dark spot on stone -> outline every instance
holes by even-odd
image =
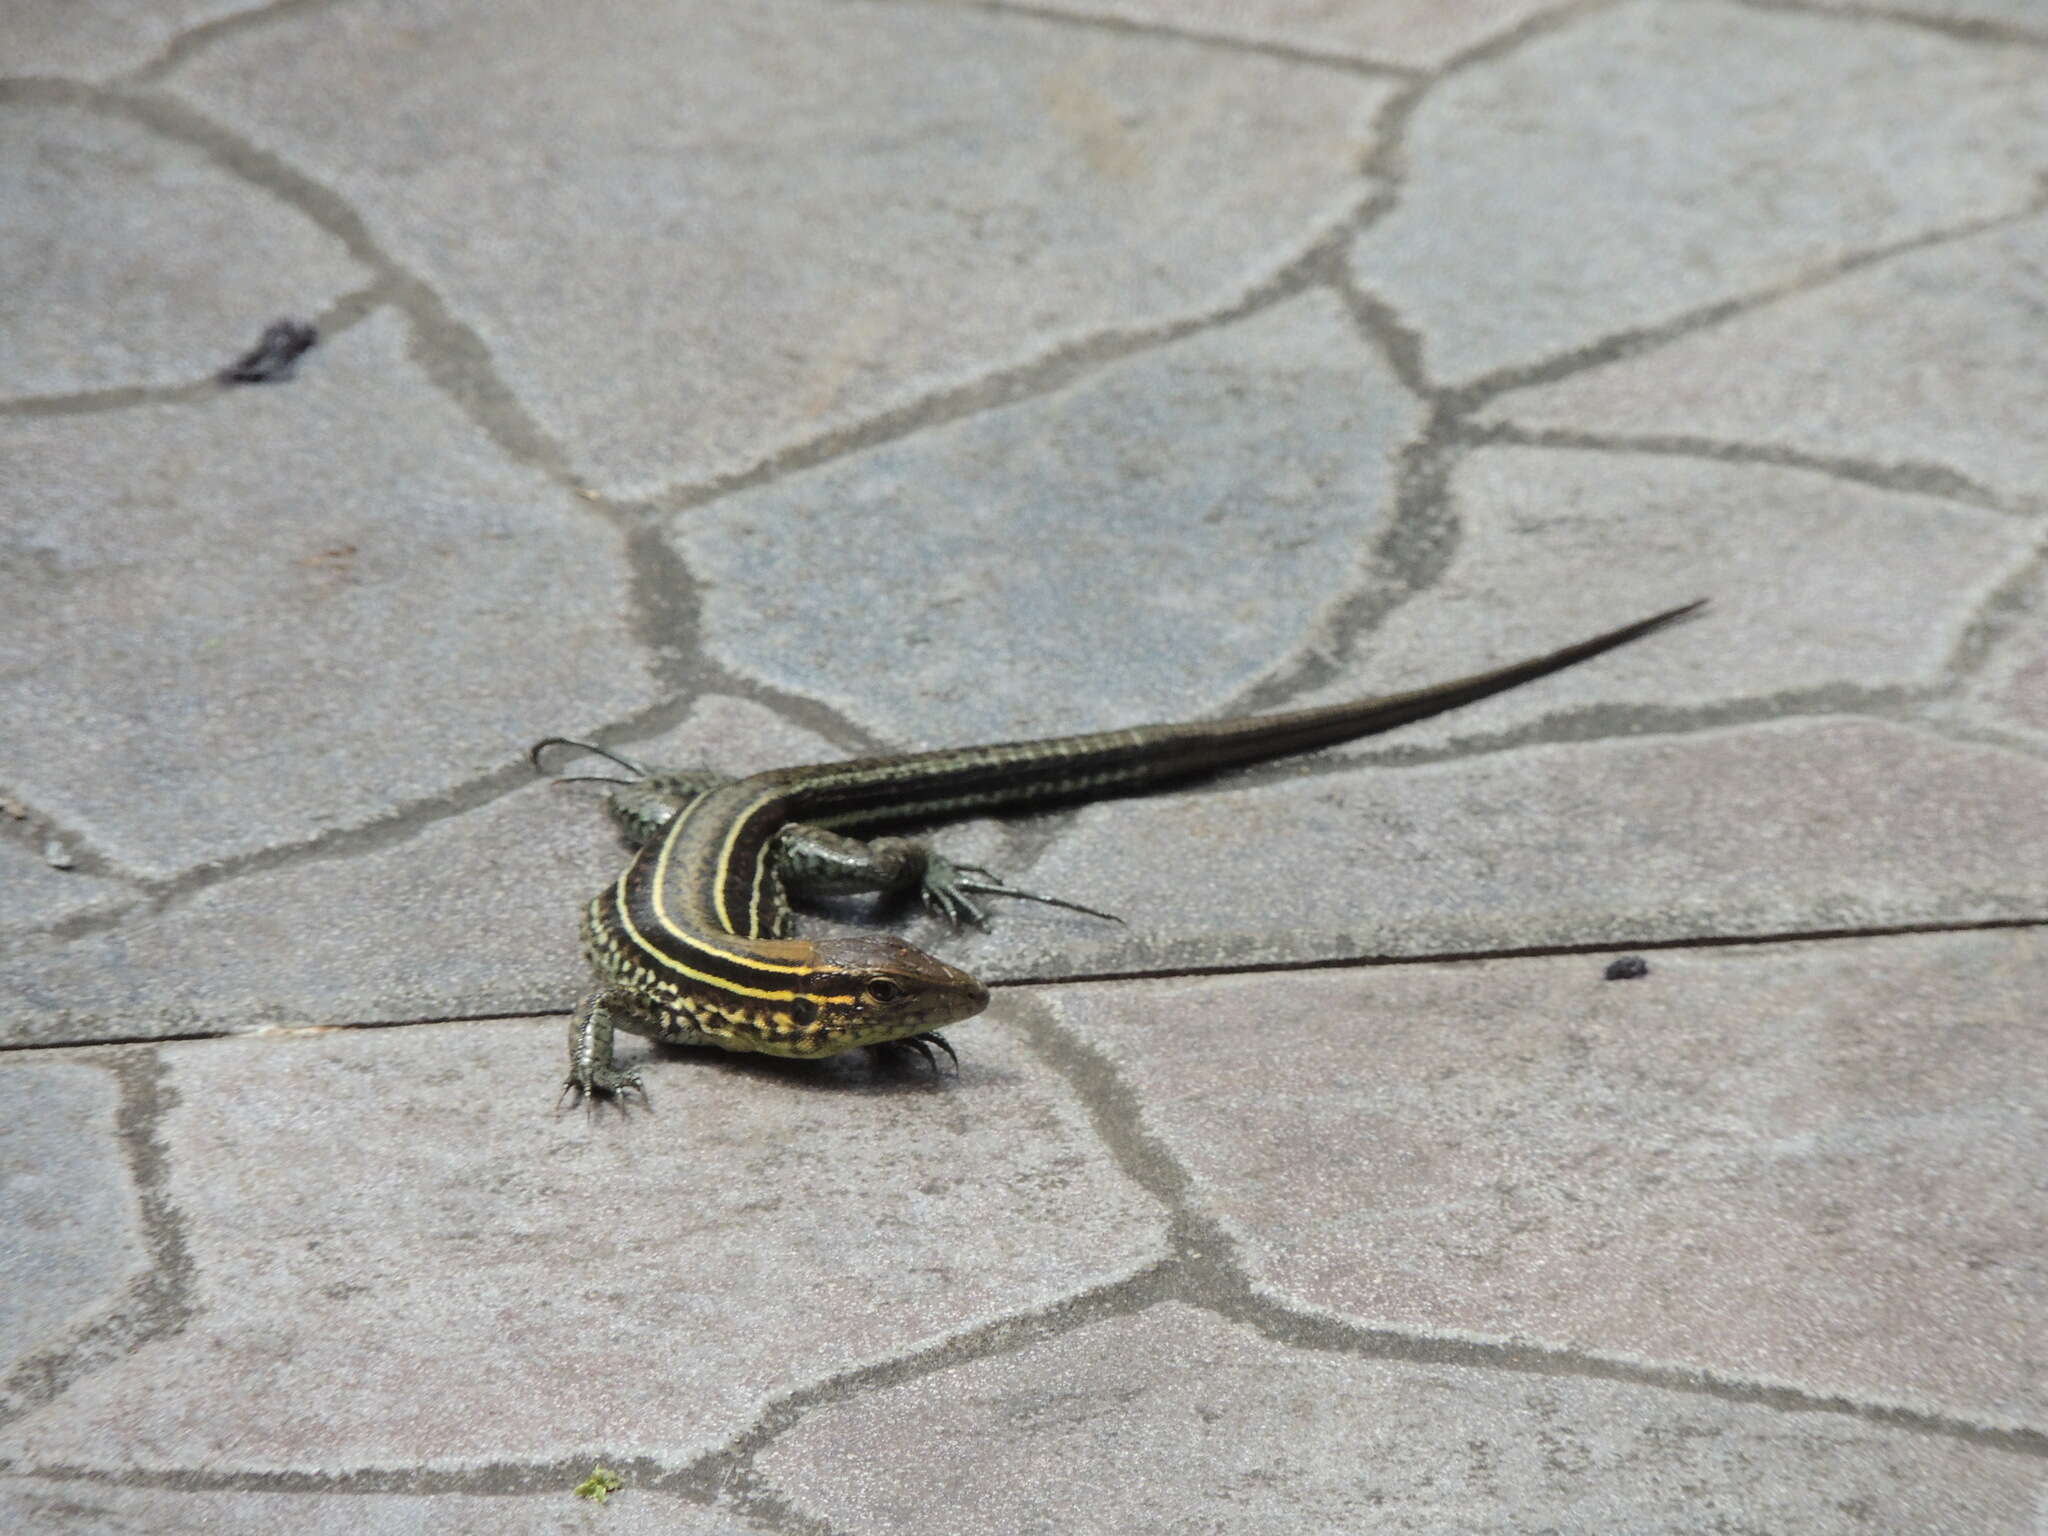
[[[221,382],[228,384],[282,382],[291,377],[297,360],[318,341],[318,330],[310,324],[286,318],[275,321],[265,329],[257,344],[220,375]]]
[[[1628,955],[1616,958],[1604,970],[1604,979],[1611,981],[1638,979],[1650,973],[1647,961],[1639,955]]]

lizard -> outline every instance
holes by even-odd
[[[733,781],[711,773],[651,771],[603,747],[556,736],[536,743],[529,755],[538,772],[544,748],[565,745],[605,756],[639,777],[611,795],[612,816],[637,850],[623,874],[585,906],[581,945],[599,983],[570,1015],[568,1093],[604,1099],[641,1086],[638,1074],[614,1063],[614,1032],[621,1029],[660,1041],[814,1059],[864,1046],[903,1044],[931,1058],[931,1044],[958,1058],[938,1030],[982,1012],[990,997],[981,981],[890,934],[801,939],[792,935],[790,897],[865,892],[919,896],[930,910],[958,925],[985,921],[973,894],[997,893],[1047,900],[1003,885],[978,866],[956,865],[919,842],[892,836],[855,840],[841,828],[932,819],[988,809],[1100,798],[1204,777],[1234,767],[1332,745],[1425,718],[1556,672],[1662,628],[1704,606],[1701,599],[1538,656],[1410,692],[1288,712],[878,757],[772,770]]]

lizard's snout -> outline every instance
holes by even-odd
[[[816,947],[825,971],[819,985],[844,986],[853,993],[851,1008],[860,1019],[859,1033],[906,1033],[937,1028],[975,1016],[989,1003],[989,990],[976,978],[893,936],[875,935],[822,940]]]

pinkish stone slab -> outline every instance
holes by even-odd
[[[46,856],[27,842],[5,834],[7,829],[0,828],[0,931],[41,927],[97,908],[104,909],[129,898],[129,894],[114,883],[73,870],[54,869]]]
[[[370,277],[338,240],[265,191],[231,175],[197,150],[173,143],[119,116],[52,104],[13,101],[0,107],[0,253],[0,376],[5,396],[65,394],[127,386],[183,384],[206,380],[253,344],[264,325],[281,315],[311,316]],[[0,55],[12,55],[16,21],[14,0],[9,1]],[[16,73],[18,60],[0,56],[0,72]],[[5,457],[18,466],[24,449],[10,444]]]
[[[2007,722],[2048,739],[2048,636],[2037,627],[2015,645],[2013,655],[2008,659],[2003,680],[1993,691],[1993,705]]]
[[[1910,6],[1902,6],[1891,0],[1811,0],[1816,5],[1824,9],[1866,13],[1887,22],[1905,18],[1981,25],[1988,40],[2008,35],[2019,41],[2048,42],[2048,17],[2044,17],[2039,0],[1914,0]]]
[[[649,1109],[597,1114],[554,1109],[563,1046],[559,1019],[163,1046],[171,1106],[158,1130],[191,1264],[192,1323],[84,1380],[7,1431],[7,1453],[20,1463],[120,1470],[311,1471],[648,1455],[679,1462],[729,1439],[778,1394],[1123,1277],[1161,1254],[1162,1213],[1112,1167],[1066,1087],[1010,1038],[997,1017],[977,1026],[959,1076],[936,1079],[914,1059],[860,1057],[797,1067],[694,1052],[652,1065]]]
[[[613,1494],[603,1507],[573,1497],[573,1478],[553,1492],[486,1495],[451,1493],[397,1494],[360,1491],[308,1492],[197,1491],[168,1487],[128,1487],[91,1478],[64,1479],[0,1480],[0,1517],[18,1529],[112,1536],[351,1536],[640,1536],[762,1536],[766,1528],[671,1495],[629,1489]]]
[[[1211,711],[1298,647],[1306,617],[1339,600],[1361,580],[1361,553],[1393,511],[1398,448],[1421,428],[1423,412],[1330,294],[1318,291],[1093,371],[1066,388],[934,428],[675,515],[669,534],[704,586],[705,645],[731,669],[829,703],[905,745],[962,745],[1185,718]]]
[[[2032,569],[2010,585],[1997,603],[1987,605],[1986,620],[1977,638],[1983,652],[1961,709],[1966,718],[2048,746],[2048,544]]]
[[[1439,67],[1459,52],[1488,41],[1537,16],[1561,8],[1560,0],[1460,0],[1454,5],[1435,0],[1375,0],[1371,5],[1349,0],[1052,0],[1041,9],[1132,22],[1171,31],[1340,56],[1364,62],[1419,68]]]
[[[35,725],[0,742],[0,782],[89,841],[116,866],[154,877],[378,818],[503,766],[544,730],[582,729],[651,703],[655,685],[616,599],[630,577],[618,540],[590,511],[536,472],[511,465],[410,361],[403,322],[383,313],[312,353],[289,386],[245,388],[197,401],[83,415],[0,419],[0,517],[12,555],[0,565],[0,712]]]
[[[1419,335],[1431,376],[1459,384],[1542,363],[1611,336],[1667,324],[1704,307],[1806,279],[1858,252],[2026,208],[2048,154],[2048,78],[2036,50],[1980,46],[1916,27],[1864,25],[1757,5],[1637,3],[1602,8],[1446,80],[1422,101],[1407,134],[1408,175],[1396,208],[1365,231],[1352,252],[1357,277]]]
[[[8,0],[4,60],[0,66],[9,75],[99,79],[144,65],[178,35],[202,24],[266,8],[263,0]]]
[[[1124,929],[1076,919],[1000,925],[947,946],[946,957],[990,976],[1049,976],[1354,957],[1460,953],[2048,916],[2048,762],[2005,749],[1956,743],[1897,724],[1821,718],[1669,737],[1534,747],[1415,767],[1273,769],[1255,786],[1134,799],[1083,809],[1029,871],[1028,886],[1123,915]]]
[[[2037,647],[2034,654],[2013,673],[2006,695],[2006,701],[2015,718],[2031,730],[2048,735],[2048,656]]]
[[[14,1043],[54,1044],[207,1031],[490,1015],[570,1007],[587,982],[576,944],[580,905],[622,868],[626,857],[593,807],[535,785],[468,814],[438,822],[398,844],[344,858],[310,860],[237,878],[67,939],[25,936],[0,951],[0,1037]]]
[[[1375,1327],[1513,1341],[2013,1425],[2048,1423],[2048,1244],[2048,1059],[2040,1050],[2040,1000],[2048,994],[2048,933],[2013,931],[1650,955],[1646,979],[1607,983],[1600,956],[1123,984],[1055,993],[1060,1022],[1109,1058],[1143,1106],[1145,1127],[1188,1172],[1193,1201],[1234,1235],[1256,1287],[1273,1297]]]
[[[470,0],[423,13],[407,0],[317,9],[207,49],[169,79],[175,92],[339,192],[396,259],[431,285],[487,345],[504,380],[594,482],[618,491],[709,479],[1102,331],[1130,332],[1221,307],[1307,248],[1368,193],[1356,171],[1393,83],[1311,64],[974,8],[819,5],[800,0],[603,7],[601,19],[542,0]]]
[[[104,1065],[39,1057],[0,1058],[0,1382],[19,1388],[14,1369],[26,1360],[61,1348],[71,1332],[105,1311],[148,1263],[134,1193],[117,1136],[118,1086]]]
[[[1487,415],[1527,427],[1632,435],[1699,437],[1857,460],[1881,471],[1907,466],[1957,474],[2021,503],[2048,505],[2048,384],[2038,363],[2048,344],[2048,318],[2039,300],[2048,272],[2048,214],[2003,228],[1893,258],[1617,363],[1499,398]]]
[[[1549,649],[1637,617],[1702,597],[1711,601],[1700,617],[1555,676],[1397,731],[1370,745],[1395,756],[1530,730],[1545,720],[1628,720],[1631,712],[1703,711],[1758,700],[1862,699],[1882,690],[1931,690],[1945,685],[1964,637],[1993,594],[2032,558],[2041,531],[2017,519],[1929,497],[1887,491],[1804,470],[1625,452],[1495,447],[1476,451],[1457,465],[1448,489],[1457,520],[1456,550],[1429,586],[1357,642],[1350,664],[1302,703],[1330,702],[1420,687]]]
[[[804,1514],[844,1534],[1057,1531],[1067,1536],[1163,1532],[1587,1533],[1778,1531],[1853,1536],[1875,1529],[2027,1535],[2043,1477],[2034,1459],[1840,1416],[1804,1414],[1603,1380],[1400,1362],[1292,1347],[1171,1302],[815,1411],[761,1457],[761,1471]]]

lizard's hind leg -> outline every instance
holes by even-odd
[[[635,775],[629,780],[606,775],[561,776],[551,781],[558,784],[594,782],[619,786],[607,798],[608,813],[629,844],[637,848],[653,841],[689,804],[731,781],[729,777],[705,770],[664,770],[649,768],[613,750],[594,743],[569,738],[553,737],[536,742],[528,755],[537,771],[544,771],[540,755],[550,746],[566,747],[602,757]]]

